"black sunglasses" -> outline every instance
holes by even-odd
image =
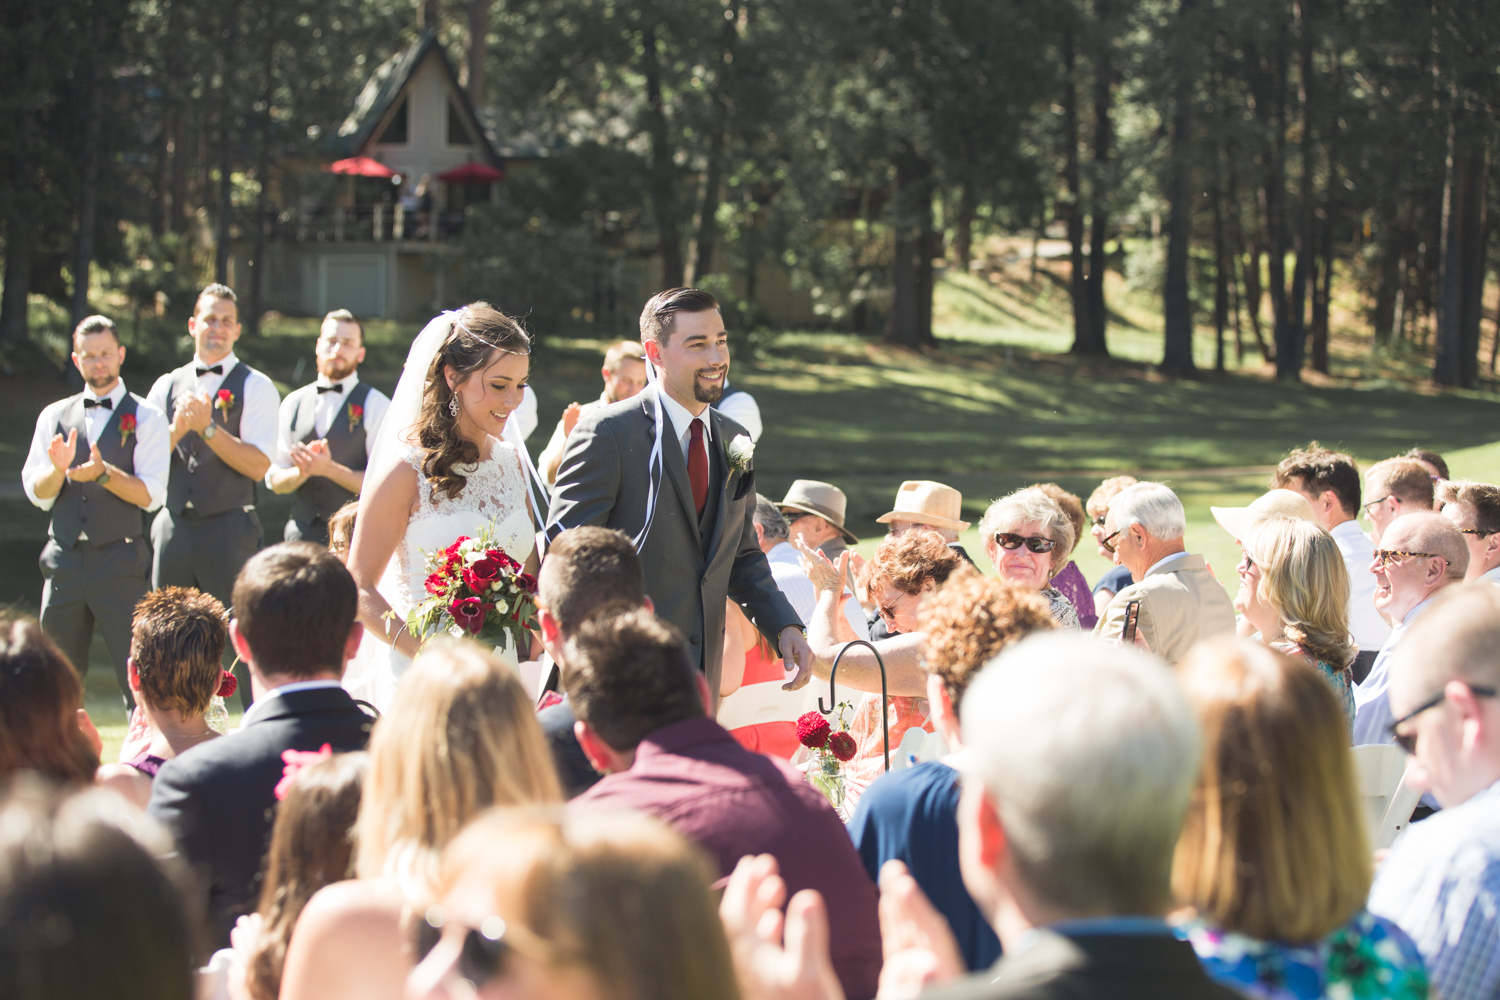
[[[1123,527],[1107,536],[1100,541],[1100,545],[1108,552],[1112,553],[1116,553],[1116,544],[1113,540],[1128,529]]]
[[[1002,548],[1008,550],[1015,550],[1024,545],[1028,551],[1035,553],[1048,553],[1052,551],[1056,544],[1052,539],[1036,536],[1022,536],[1018,534],[1006,532],[1001,532],[994,535],[995,542]]]
[[[505,973],[508,959],[514,948],[505,939],[507,927],[504,919],[492,915],[481,922],[480,928],[468,928],[464,937],[456,967],[458,974],[476,988]],[[425,916],[425,922],[434,931],[440,932],[447,920],[441,907],[430,907]]]
[[[1410,712],[1390,724],[1387,729],[1397,745],[1409,755],[1415,754],[1416,734],[1403,734],[1398,731],[1399,727],[1421,714],[1441,704],[1448,697],[1445,690],[1440,692]],[[1475,695],[1481,697],[1497,697],[1497,690],[1492,687],[1472,684],[1468,684],[1470,691]]]

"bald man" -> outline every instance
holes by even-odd
[[[1353,729],[1354,745],[1394,742],[1387,728],[1394,721],[1388,699],[1390,659],[1416,618],[1426,611],[1439,591],[1463,581],[1470,556],[1462,534],[1452,522],[1435,512],[1421,511],[1400,515],[1385,526],[1380,547],[1375,549],[1371,569],[1376,578],[1375,607],[1395,625],[1367,677],[1354,688],[1356,711]]]

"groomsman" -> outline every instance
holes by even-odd
[[[163,411],[128,391],[119,375],[126,353],[113,322],[102,316],[89,316],[74,330],[72,359],[87,384],[83,392],[48,405],[39,416],[22,476],[24,490],[33,504],[51,512],[49,538],[39,561],[45,581],[40,623],[82,674],[87,672],[89,651],[96,623],[109,651],[127,707],[134,708],[127,677],[133,606],[148,591],[149,550],[145,540],[144,512],[162,505],[168,488],[168,423]]]
[[[199,588],[230,606],[234,580],[241,566],[262,546],[263,532],[256,509],[255,485],[266,474],[274,447],[279,395],[271,379],[237,359],[233,348],[240,334],[235,292],[216,282],[201,291],[187,327],[196,347],[192,361],[158,379],[148,397],[170,420],[171,459],[166,502],[151,528],[155,552],[152,580],[154,587],[173,585]],[[249,691],[242,677],[242,691]]]
[[[275,458],[264,481],[277,494],[294,493],[293,509],[284,531],[285,541],[305,540],[327,545],[329,517],[360,492],[370,450],[390,402],[388,397],[359,379],[357,367],[365,358],[362,326],[351,312],[341,308],[326,315],[315,350],[317,380],[290,393],[280,404]]]

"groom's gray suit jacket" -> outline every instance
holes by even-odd
[[[803,624],[778,588],[758,544],[753,519],[756,497],[753,469],[730,471],[725,454],[727,444],[746,430],[710,407],[703,414],[711,423],[709,493],[702,518],[696,517],[686,466],[669,420],[664,421],[663,469],[652,528],[641,549],[646,589],[659,615],[681,630],[700,669],[704,671],[717,708],[722,662],[726,595],[740,605],[775,648],[782,628]],[[567,528],[593,524],[619,530],[632,537],[639,533],[647,515],[648,462],[655,436],[655,389],[648,389],[632,398],[583,414],[568,440],[558,471],[547,523],[548,540]]]

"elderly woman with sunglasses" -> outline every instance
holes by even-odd
[[[993,502],[981,519],[979,530],[987,553],[999,576],[1012,584],[1039,593],[1050,602],[1053,617],[1061,629],[1081,630],[1078,613],[1068,598],[1051,585],[1052,578],[1065,567],[1073,548],[1075,536],[1072,521],[1059,504],[1038,487],[1025,487]]]

